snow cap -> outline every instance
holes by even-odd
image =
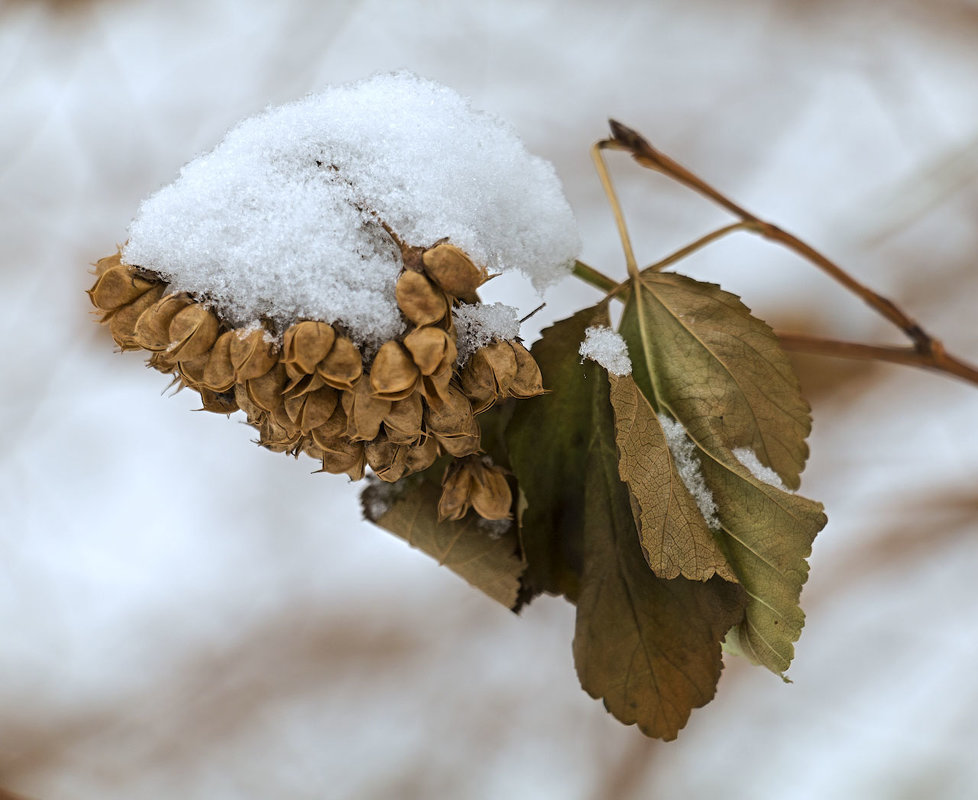
[[[526,275],[540,292],[568,273],[580,247],[573,216],[551,163],[528,153],[510,126],[491,115],[472,109],[466,100],[448,88],[403,71],[340,86],[257,115],[238,124],[215,149],[184,166],[177,180],[144,201],[131,225],[123,260],[166,278],[174,292],[187,291],[212,303],[219,316],[238,327],[263,318],[282,328],[302,317],[344,325],[359,344],[376,345],[401,333],[404,326],[395,301],[395,284],[402,267],[401,252],[391,234],[407,245],[427,248],[446,238],[492,272],[517,271]]]

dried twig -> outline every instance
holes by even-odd
[[[931,335],[892,301],[859,282],[826,256],[792,234],[754,215],[687,169],[656,149],[638,133],[611,119],[612,138],[595,143],[592,152],[603,185],[611,203],[625,250],[631,279],[637,275],[637,268],[625,225],[601,152],[607,148],[629,152],[637,163],[662,173],[708,198],[741,220],[716,230],[649,267],[658,271],[723,236],[739,230],[754,232],[791,250],[825,272],[897,327],[911,340],[912,346],[902,348],[836,341],[795,334],[778,334],[787,349],[848,358],[880,360],[935,370],[978,385],[978,369],[947,352],[942,342]],[[578,261],[574,274],[606,291],[616,292],[623,286]]]

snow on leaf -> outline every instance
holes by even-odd
[[[615,429],[607,372],[593,361],[581,364],[578,350],[587,326],[609,324],[605,304],[581,312],[546,329],[532,351],[541,368],[549,394],[518,403],[507,431],[511,466],[519,482],[523,499],[520,518],[521,538],[528,563],[525,580],[527,593],[563,593],[579,606],[573,647],[575,663],[583,688],[594,697],[603,699],[608,710],[625,724],[637,723],[645,734],[671,740],[685,724],[691,711],[712,699],[722,666],[720,643],[727,631],[743,617],[744,594],[740,587],[717,578],[701,581],[659,579],[647,566],[633,516],[628,487],[620,480]]]
[[[611,400],[615,415],[617,445],[620,454],[619,473],[628,486],[635,503],[635,518],[645,559],[655,574],[662,578],[674,578],[681,575],[692,580],[706,580],[716,574],[729,581],[737,581],[709,525],[682,477],[659,420],[631,377],[616,378],[611,377]]]
[[[797,379],[771,328],[751,314],[738,298],[716,286],[675,274],[647,271],[632,283],[632,291],[623,313],[621,331],[632,355],[636,382],[653,404],[680,421],[695,441],[708,448],[729,449],[745,447],[754,451],[761,463],[775,470],[789,488],[798,488],[800,474],[808,454],[806,440],[811,424],[808,404],[802,399]]]

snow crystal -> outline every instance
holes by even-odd
[[[501,303],[472,305],[462,304],[452,311],[457,334],[458,364],[462,366],[475,351],[495,340],[513,340],[519,336],[520,322],[517,309]]]
[[[761,481],[787,492],[791,491],[786,487],[778,474],[772,469],[762,464],[754,451],[749,448],[743,447],[736,448],[732,451],[737,460],[750,471],[752,475]]]
[[[235,326],[264,317],[283,327],[300,317],[344,324],[359,343],[374,344],[398,334],[404,327],[394,299],[394,285],[403,263],[390,231],[406,244],[427,247],[445,237],[493,272],[523,271],[541,291],[567,273],[580,247],[573,217],[551,163],[529,154],[508,124],[477,110],[452,90],[408,73],[395,73],[333,88],[240,122],[214,150],[185,165],[176,181],[144,201],[130,227],[124,261],[161,274],[176,291],[189,291],[211,302]]]
[[[619,376],[629,375],[632,371],[632,366],[624,339],[616,332],[606,326],[594,326],[586,329],[584,342],[581,344],[579,352],[583,358],[590,358],[607,369],[609,373]]]
[[[663,413],[658,418],[665,434],[667,444],[680,477],[710,528],[717,529],[721,526],[717,515],[717,507],[711,492],[704,480],[695,443],[690,439],[681,423],[672,419]]]

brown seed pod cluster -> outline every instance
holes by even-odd
[[[272,451],[311,455],[321,462],[323,471],[361,479],[368,465],[382,480],[391,482],[429,467],[443,454],[458,459],[446,471],[440,515],[447,519],[459,519],[471,508],[487,519],[508,519],[512,496],[500,471],[471,456],[481,453],[478,415],[500,399],[533,397],[543,392],[539,368],[520,341],[496,341],[476,351],[460,369],[452,308],[460,302],[478,302],[476,291],[489,275],[452,244],[440,243],[425,251],[409,248],[396,287],[396,302],[407,323],[405,333],[382,344],[368,363],[352,339],[335,326],[316,320],[299,320],[279,335],[260,325],[233,329],[203,302],[183,293],[166,293],[168,284],[159,276],[123,263],[119,253],[98,261],[90,297],[121,350],[149,350],[149,364],[200,394],[205,410],[227,414],[240,409],[259,434],[259,443]]]

